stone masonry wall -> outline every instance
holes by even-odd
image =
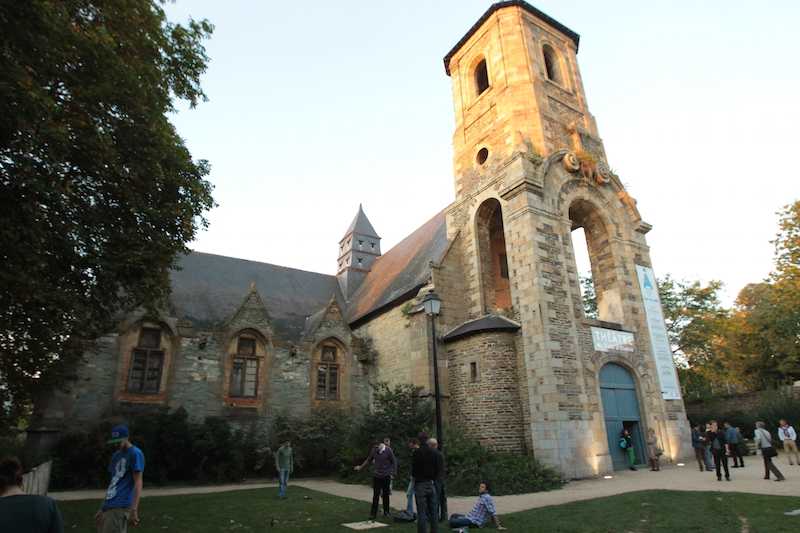
[[[450,419],[455,425],[469,429],[479,442],[495,450],[522,452],[527,450],[517,372],[517,353],[514,333],[504,332],[495,332],[476,335],[452,343],[447,346],[451,395],[450,404]]]

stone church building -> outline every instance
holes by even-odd
[[[470,428],[484,445],[496,449],[530,453],[568,478],[608,473],[627,466],[618,442],[622,427],[632,430],[638,461],[647,462],[643,438],[648,427],[655,429],[669,461],[691,454],[689,429],[668,345],[645,235],[650,229],[617,176],[610,171],[597,126],[588,109],[577,61],[579,35],[521,0],[493,4],[444,58],[445,73],[451,78],[455,112],[454,155],[455,201],[387,252],[361,207],[339,243],[337,276],[196,252],[181,259],[181,270],[172,273],[173,292],[160,317],[147,317],[141,309],[130,313],[120,322],[118,332],[101,337],[98,353],[88,354],[71,381],[69,394],[59,393],[39,409],[28,434],[35,444],[46,447],[63,427],[95,420],[111,409],[137,413],[157,406],[184,407],[194,419],[218,415],[236,421],[263,420],[285,407],[303,415],[317,405],[332,404],[354,408],[370,401],[370,382],[413,383],[434,397],[433,346],[436,341],[445,423]],[[583,227],[597,295],[599,320],[585,317],[571,233]],[[434,337],[420,301],[432,289],[444,301]]]

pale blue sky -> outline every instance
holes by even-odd
[[[209,159],[218,207],[208,214],[211,225],[191,246],[196,250],[335,275],[338,244],[361,204],[387,250],[454,200],[451,138],[454,128],[450,82],[441,59],[493,3],[485,0],[322,1],[180,0],[166,8],[172,21],[207,18],[217,27],[206,47],[212,63],[202,82],[210,101],[172,118],[195,158]],[[800,17],[800,1],[656,1],[540,0],[529,3],[581,35],[578,59],[590,109],[595,117],[611,165],[634,198],[645,221],[655,226],[647,236],[656,275],[704,280],[719,279],[728,283],[727,304],[746,283],[761,281],[771,270],[778,208],[800,197],[800,165],[793,160],[800,140],[800,35],[795,26]]]

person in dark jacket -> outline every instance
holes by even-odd
[[[701,472],[705,469],[707,471],[711,471],[711,465],[705,461],[705,433],[702,428],[702,424],[698,422],[695,422],[691,431],[692,445],[695,451],[696,458]]]
[[[730,481],[728,462],[726,453],[727,449],[727,441],[725,432],[720,430],[717,422],[713,420],[710,423],[710,430],[706,435],[707,441],[710,447],[714,462],[718,481],[721,481],[721,475],[720,466],[724,468],[725,477],[727,481]]]
[[[373,520],[376,518],[379,499],[382,493],[383,509],[383,518],[389,517],[390,513],[390,500],[389,487],[390,481],[394,479],[397,473],[397,464],[392,449],[377,439],[373,440],[373,448],[369,455],[362,465],[354,467],[357,472],[369,464],[374,464],[373,479],[373,500],[369,520]]]
[[[621,440],[624,440],[625,444],[624,448],[625,452],[628,456],[630,470],[635,471],[637,470],[634,465],[635,465],[635,452],[633,443],[632,438],[628,429],[624,427],[621,432]]]
[[[418,436],[420,447],[412,453],[411,473],[415,489],[415,495],[418,514],[417,529],[419,533],[426,533],[426,523],[430,523],[430,533],[438,533],[438,516],[437,509],[438,505],[434,483],[439,473],[439,460],[436,451],[428,445],[428,435],[421,431]]]

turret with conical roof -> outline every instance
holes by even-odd
[[[339,244],[338,265],[337,276],[344,296],[348,300],[363,281],[377,257],[381,255],[380,248],[380,239],[365,214],[360,203],[357,214]]]

